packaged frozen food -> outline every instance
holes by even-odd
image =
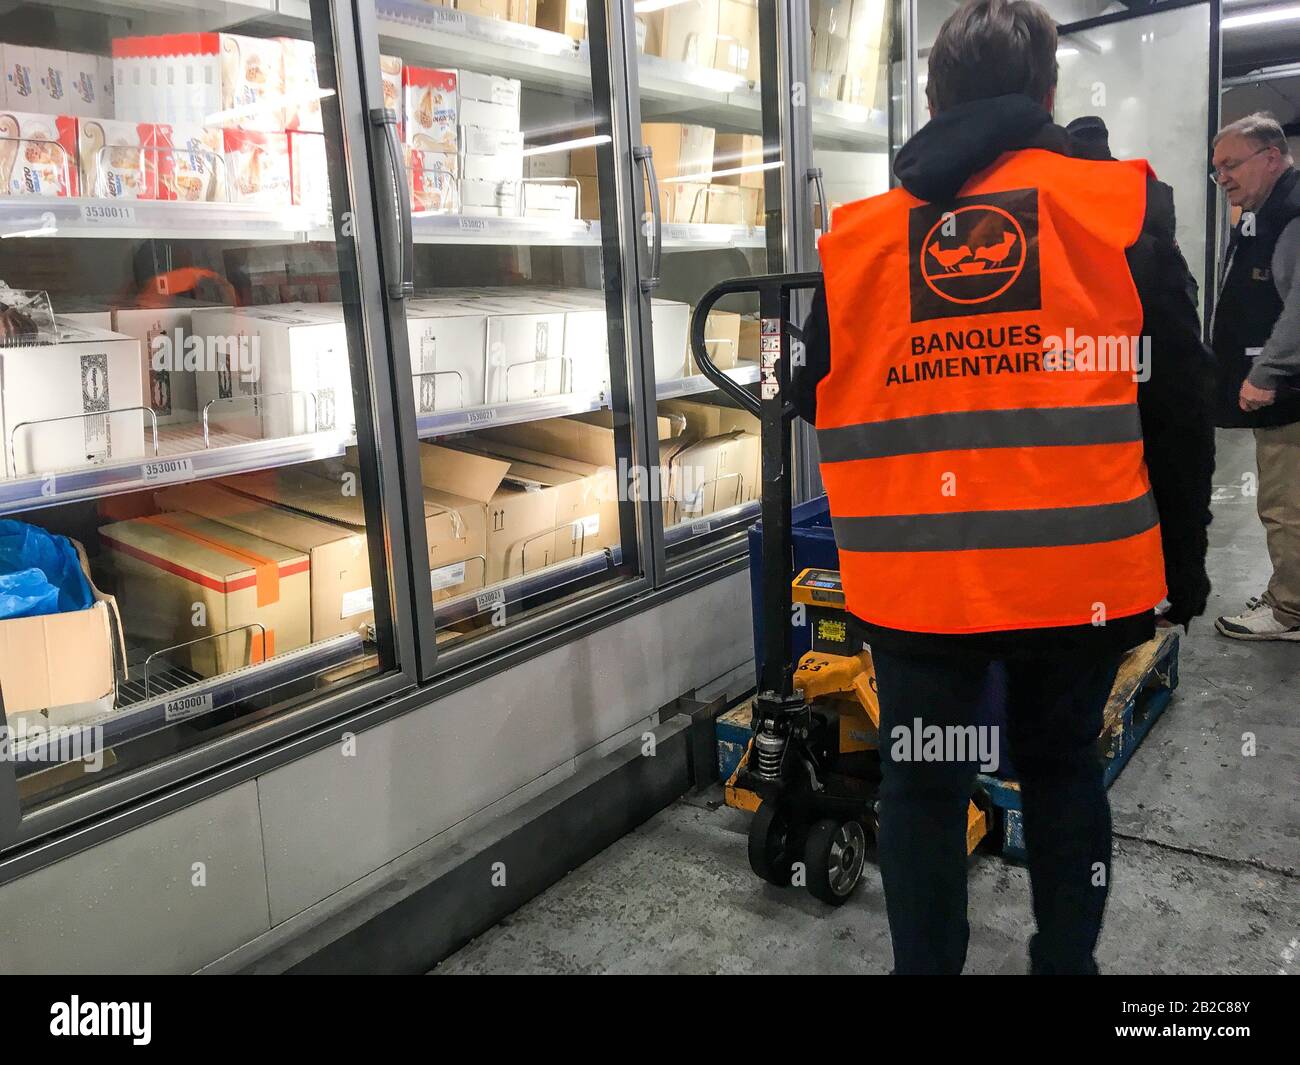
[[[411,188],[412,206],[414,211],[421,214],[438,214],[457,213],[460,209],[458,157],[453,153],[423,150],[408,146],[406,150],[406,159]]]
[[[292,182],[288,134],[227,129],[223,133],[229,195],[230,200],[268,205],[288,205],[292,203]]]
[[[160,159],[158,127],[153,124],[99,119],[82,119],[78,124],[78,141],[84,194],[100,198],[153,200],[159,198],[158,172]]]
[[[10,195],[27,195],[65,197],[78,195],[77,142],[77,120],[71,116],[58,116],[6,111],[0,114],[0,187]]]
[[[158,151],[159,199],[187,202],[224,201],[227,197],[227,163],[224,151],[224,138],[221,130],[188,123],[156,125]]]
[[[283,51],[283,81],[284,103],[282,125],[285,130],[299,130],[322,133],[321,97],[317,74],[315,50],[313,41],[288,38],[278,38]]]
[[[455,71],[405,65],[401,71],[404,94],[404,131],[406,143],[413,148],[423,151],[455,152],[458,146],[457,129],[459,118],[457,75]]]

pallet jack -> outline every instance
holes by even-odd
[[[788,401],[790,341],[802,339],[790,319],[791,293],[817,288],[822,282],[821,273],[794,273],[730,279],[717,284],[700,299],[691,317],[690,340],[696,363],[707,379],[760,421],[762,484],[762,659],[752,704],[751,741],[727,788],[730,803],[755,811],[748,837],[749,864],[759,878],[781,887],[802,882],[814,897],[836,907],[847,901],[861,878],[869,837],[876,837],[880,769],[879,708],[870,651],[853,635],[838,571],[808,568],[793,576],[791,424],[797,414]],[[740,294],[758,297],[760,319],[760,380],[758,397],[716,367],[705,343],[706,318],[719,299]],[[812,649],[794,664],[790,622],[795,611],[812,627]],[[971,803],[968,809],[967,847],[970,852],[989,830],[988,811]]]

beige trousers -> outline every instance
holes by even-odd
[[[1277,621],[1288,626],[1300,625],[1300,421],[1286,426],[1255,429],[1259,477],[1257,502],[1259,516],[1264,526],[1273,573],[1263,601],[1273,609]]]

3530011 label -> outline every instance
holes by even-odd
[[[100,203],[86,203],[81,206],[81,219],[83,223],[99,224],[134,223],[136,219],[135,208],[127,205]]]
[[[144,463],[141,468],[142,472],[142,479],[147,483],[161,483],[192,479],[194,475],[194,469],[193,458],[183,458],[154,460]]]
[[[165,720],[169,722],[180,720],[210,712],[214,709],[213,694],[206,693],[181,696],[167,700],[164,706]]]

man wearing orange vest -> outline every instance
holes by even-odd
[[[967,949],[965,810],[977,770],[970,754],[924,754],[913,730],[972,725],[994,661],[1006,666],[1009,754],[1022,789],[1024,828],[1037,929],[1029,948],[1034,973],[1092,973],[1110,876],[1111,823],[1096,747],[1105,703],[1124,652],[1154,635],[1155,608],[1168,598],[1164,624],[1185,624],[1204,611],[1209,588],[1204,566],[1213,456],[1211,360],[1202,343],[1187,267],[1171,235],[1148,215],[1148,192],[1155,179],[1145,162],[1094,159],[1051,119],[1056,83],[1056,30],[1046,10],[1028,0],[970,0],[946,20],[930,52],[927,92],[933,119],[896,155],[897,189],[838,209],[819,247],[825,279],[805,328],[805,366],[794,371],[794,405],[815,424],[847,603],[874,655],[881,710],[880,860],[897,973],[961,972]]]

